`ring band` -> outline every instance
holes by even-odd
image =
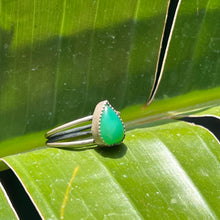
[[[64,124],[53,129],[47,132],[45,136],[48,140],[47,139],[46,145],[52,147],[78,147],[84,145],[90,145],[95,144],[101,146],[111,146],[121,144],[125,137],[125,127],[123,122],[120,116],[120,112],[116,111],[110,104],[106,99],[105,101],[99,102],[96,106],[93,114]],[[81,124],[91,122],[93,123],[87,125],[79,126]],[[89,135],[93,137],[81,139],[83,137],[84,137]]]

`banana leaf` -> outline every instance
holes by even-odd
[[[220,5],[217,0],[183,1],[179,5],[168,49],[160,85],[154,101],[149,107],[144,106],[155,80],[154,76],[157,65],[169,3],[168,1],[75,1],[18,1],[1,1],[0,34],[0,64],[1,68],[0,99],[0,118],[1,124],[0,141],[1,169],[11,169],[22,185],[42,219],[204,219],[218,219],[220,215],[219,207],[220,201],[219,191],[220,177],[220,144],[216,137],[208,130],[203,127],[176,120],[180,116],[192,115],[197,116],[211,115],[218,120],[220,109],[220,61],[218,56],[220,49],[219,33]],[[108,99],[115,108],[121,110],[121,115],[126,123],[127,133],[123,144],[109,148],[93,146],[82,150],[51,148],[46,147],[44,135],[47,130],[58,125],[92,113],[97,102]],[[2,218],[6,219],[12,211],[5,198],[0,202],[6,207]]]

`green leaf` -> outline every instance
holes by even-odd
[[[121,108],[130,104],[143,102],[146,98],[146,94],[150,91],[157,59],[168,1],[158,0],[156,2],[125,0],[113,1],[78,1],[56,0],[52,2],[43,0],[33,1],[23,0],[25,1],[3,1],[1,5],[0,32],[1,83],[0,92],[0,111],[1,125],[0,140],[36,131],[44,130],[65,122],[91,113],[95,105],[100,101],[107,99],[117,108]]]
[[[0,205],[1,203],[0,210],[0,218],[2,219],[6,219],[6,218],[11,220],[18,219],[18,217],[12,205],[10,200],[9,200],[8,196],[1,183],[0,184]]]
[[[218,107],[214,107],[207,109],[209,110],[204,110],[193,115],[204,116],[208,115],[213,116],[219,118],[220,116],[220,106],[216,106]]]
[[[142,107],[153,82],[153,74],[156,68],[164,22],[166,17],[167,1],[88,1],[46,1],[3,1],[0,7],[0,64],[1,68],[0,103],[0,140],[1,170],[7,166],[15,172],[43,219],[78,219],[82,218],[101,219],[178,219],[219,219],[220,149],[219,142],[206,129],[183,122],[177,122],[168,118],[186,114],[211,114],[219,117],[219,94],[220,90],[219,65],[219,12],[220,4],[216,1],[183,1],[180,6],[167,57],[163,76],[155,102],[146,108]],[[45,147],[44,132],[49,128],[91,113],[95,104],[106,98],[118,109],[122,109],[122,116],[128,129],[124,144],[110,148],[96,148],[79,151],[49,148]]]
[[[172,35],[172,39],[170,44],[166,61],[163,76],[157,95],[156,94],[157,99],[167,99],[171,97],[174,97],[189,93],[194,93],[195,95],[208,91],[212,88],[212,92],[216,91],[216,96],[219,92],[220,80],[220,76],[219,72],[220,66],[219,51],[220,53],[219,26],[219,22],[220,16],[219,11],[220,5],[219,1],[213,0],[214,1],[204,0],[199,2],[195,0],[191,1],[182,1],[179,10],[174,30]],[[200,103],[211,101],[212,100],[203,98]],[[218,104],[220,103],[218,95]],[[188,105],[192,105],[189,101]]]
[[[53,149],[44,149],[4,158],[4,160],[16,174],[23,183],[33,200],[36,206],[44,219],[60,219],[62,213],[65,218],[94,218],[98,219],[120,217],[121,219],[172,218],[183,217],[204,219],[220,217],[219,207],[220,199],[218,193],[218,187],[220,183],[220,151],[219,144],[209,132],[199,127],[192,126],[184,122],[175,122],[150,128],[138,129],[128,132],[124,145],[112,148],[99,148],[95,150],[89,150],[76,152],[67,150]],[[74,172],[76,172],[68,192],[67,189]],[[62,206],[66,200],[65,207]]]

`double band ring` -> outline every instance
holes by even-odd
[[[123,122],[120,116],[120,112],[116,111],[110,104],[106,99],[105,101],[99,102],[96,106],[93,114],[67,123],[53,129],[49,131],[45,135],[48,140],[46,141],[47,146],[56,147],[79,147],[83,145],[90,145],[95,144],[101,146],[111,146],[121,144],[125,136],[125,127]],[[91,135],[92,137],[87,138]],[[86,125],[81,125],[86,123]],[[91,121],[91,123],[87,123]]]

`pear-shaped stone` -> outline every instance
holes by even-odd
[[[124,138],[124,127],[122,122],[120,118],[114,110],[107,104],[104,107],[101,117],[100,126],[100,134],[104,142],[108,145],[112,145],[117,144],[122,142]]]

